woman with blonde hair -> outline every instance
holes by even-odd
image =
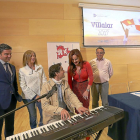
[[[43,83],[47,81],[43,68],[40,64],[39,66],[37,62],[36,54],[35,52],[31,50],[28,50],[24,53],[23,58],[23,67],[19,69],[19,78],[20,86],[22,90],[22,96],[24,104],[25,104],[31,101],[40,97],[40,93]],[[39,100],[35,102],[28,105],[27,108],[29,113],[30,119],[30,127],[33,128],[31,129],[36,128],[37,124],[37,117],[36,106],[38,107],[40,115],[40,121],[38,125],[41,126],[43,125],[43,119],[42,112],[41,101],[39,98]]]

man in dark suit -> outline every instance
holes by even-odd
[[[7,62],[9,62],[11,58],[11,55],[12,49],[9,45],[5,44],[0,44],[0,116],[1,116],[12,110],[16,108],[17,99],[19,101],[23,100],[22,99],[21,97],[18,93],[18,89],[16,77],[16,71],[15,66],[14,66]],[[5,137],[7,137],[13,135],[14,131],[14,114],[16,113],[13,113],[9,115],[2,119],[0,119],[0,135],[1,133],[2,131],[3,121],[5,118]],[[0,136],[0,140],[1,140],[1,136]]]

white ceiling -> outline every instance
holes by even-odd
[[[22,2],[30,2],[45,3],[52,3],[67,4],[71,4],[86,3],[92,3],[105,4],[114,5],[118,5],[133,6],[140,7],[140,0],[0,0],[1,1],[11,1],[15,2],[13,1]]]

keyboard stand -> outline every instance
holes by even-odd
[[[94,134],[90,135],[92,136],[94,140],[99,140],[100,137],[103,131],[103,130],[98,131],[100,132],[96,132],[96,137],[95,136],[95,139],[93,135],[95,135],[95,134]]]

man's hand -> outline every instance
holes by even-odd
[[[86,113],[88,116],[90,114],[89,110],[87,108],[83,107],[79,107],[78,110],[78,112],[82,115],[84,113]]]
[[[67,110],[63,109],[61,112],[61,120],[65,120],[64,121],[68,119],[71,119],[70,115]]]

